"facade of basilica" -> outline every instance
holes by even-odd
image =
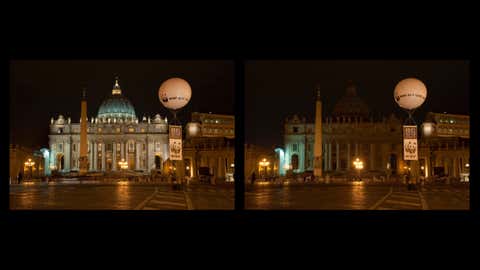
[[[87,120],[88,162],[88,171],[92,172],[97,171],[106,172],[120,170],[120,161],[127,162],[129,170],[148,172],[153,169],[161,169],[164,162],[169,158],[168,143],[168,117],[163,118],[158,114],[153,117],[139,119],[131,102],[123,95],[117,78],[111,93],[102,103],[98,110],[97,116]],[[49,170],[54,170],[65,173],[79,170],[80,144],[80,123],[72,123],[70,119],[60,115],[55,119],[51,118],[49,140],[50,155],[49,162]]]
[[[322,142],[322,172],[332,174],[343,174],[354,170],[353,162],[357,157],[364,163],[364,171],[383,172],[388,169],[395,175],[403,166],[402,155],[402,122],[392,114],[388,117],[376,118],[372,117],[369,107],[357,94],[357,90],[353,83],[349,83],[343,96],[336,104],[332,113],[322,118],[322,132],[321,136]],[[314,158],[315,124],[307,122],[306,118],[295,115],[286,119],[284,126],[284,142],[285,160],[282,166],[297,173],[314,170]]]

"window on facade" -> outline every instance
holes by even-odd
[[[116,128],[116,130],[119,134],[120,131],[120,128]]]
[[[298,151],[298,144],[293,144],[292,147],[293,152],[294,151]]]
[[[102,132],[102,128],[98,128],[98,132]]]
[[[105,150],[109,151],[113,151],[112,150],[113,145],[111,144],[106,144],[106,148],[108,148]]]
[[[121,150],[121,144],[119,143],[117,143],[116,150],[118,152],[122,151]]]
[[[129,128],[129,132],[134,132],[134,128]]]
[[[145,132],[145,129],[143,128],[142,127],[141,132]]]
[[[76,144],[71,145],[73,146],[73,152],[76,152]]]
[[[155,147],[156,151],[160,151],[160,142],[156,142],[155,145]]]
[[[59,144],[58,147],[59,151],[63,151],[63,144]]]
[[[130,142],[128,146],[129,152],[134,152],[134,143],[132,142]]]
[[[293,127],[293,131],[294,133],[298,133],[298,127]]]

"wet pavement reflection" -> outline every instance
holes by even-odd
[[[394,191],[396,196],[402,192],[407,190],[405,186],[377,185],[370,185],[363,182],[354,182],[350,184],[338,185],[286,185],[282,186],[268,185],[249,186],[245,194],[245,209],[285,210],[367,210],[374,209]],[[435,186],[423,187],[418,191],[413,192],[418,199],[423,201],[426,210],[469,210],[469,186],[464,186]],[[389,198],[403,208],[409,208],[408,205],[413,205],[412,203],[404,200],[395,200]],[[418,207],[409,207],[413,210],[423,209],[419,203]]]
[[[30,209],[39,210],[43,209],[64,210],[130,210],[134,209],[148,198],[152,196],[156,190],[164,192],[180,192],[178,191],[173,191],[171,186],[167,185],[141,185],[130,183],[126,181],[118,181],[120,182],[108,184],[61,184],[43,183],[14,185],[10,186],[10,209],[26,210]],[[189,187],[185,190],[190,198],[194,209],[234,209],[234,192],[233,188],[200,187]]]
[[[245,200],[247,209],[268,209],[315,210],[319,209],[326,210],[339,210],[366,209],[377,201],[389,191],[389,187],[380,187],[376,186],[368,187],[364,185],[338,186],[313,186],[295,186],[276,187],[268,187],[256,188],[247,192]]]

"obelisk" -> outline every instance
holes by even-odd
[[[314,157],[314,177],[317,178],[322,176],[322,105],[320,95],[320,90],[318,86],[317,87],[316,109],[315,118],[315,122]]]
[[[87,108],[86,93],[86,89],[84,88],[82,92],[81,107],[80,130],[80,148],[79,169],[80,175],[84,175],[87,173],[88,167],[88,160],[87,153],[88,149],[87,140]]]

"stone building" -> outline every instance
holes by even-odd
[[[88,123],[87,130],[88,152],[88,170],[92,172],[97,171],[105,172],[121,170],[118,162],[122,160],[127,161],[129,169],[141,172],[149,172],[154,169],[161,169],[169,157],[168,144],[168,122],[167,117],[162,117],[158,114],[151,118],[145,116],[138,118],[133,106],[127,97],[123,95],[117,77],[111,93],[102,103],[99,108],[96,117],[87,118]],[[51,118],[49,139],[50,159],[50,169],[65,173],[79,170],[80,128],[80,123],[73,123],[70,117],[66,118],[61,114],[55,119]]]
[[[347,174],[354,170],[353,161],[358,157],[364,164],[364,171],[374,173],[383,173],[389,170],[394,174],[403,172],[402,147],[402,121],[392,114],[388,117],[374,117],[368,105],[358,96],[356,87],[353,83],[349,82],[344,95],[335,105],[333,111],[326,116],[322,116],[322,168],[323,174]],[[315,121],[307,121],[306,117],[294,115],[287,118],[284,125],[284,142],[285,160],[283,165],[297,173],[314,170]],[[330,101],[322,99],[323,103]]]
[[[35,178],[41,177],[45,175],[45,160],[44,155],[41,151],[37,151],[31,148],[26,147],[15,144],[9,144],[9,183],[16,183],[17,177],[20,173],[22,174],[24,179]],[[28,166],[24,163],[30,159],[34,163],[32,166]]]
[[[465,177],[469,177],[470,157],[469,143],[470,135],[469,115],[464,115],[429,112],[426,116],[425,120],[421,127],[419,159],[422,174],[426,177],[439,176],[448,176],[456,178]]]
[[[193,112],[191,118],[191,122],[187,123],[186,128],[185,139],[183,145],[183,160],[185,175],[192,177],[192,179],[198,179],[203,178],[212,183],[229,182],[233,181],[234,167],[235,144],[234,139],[234,124],[235,120],[233,115],[228,115],[205,113]]]

